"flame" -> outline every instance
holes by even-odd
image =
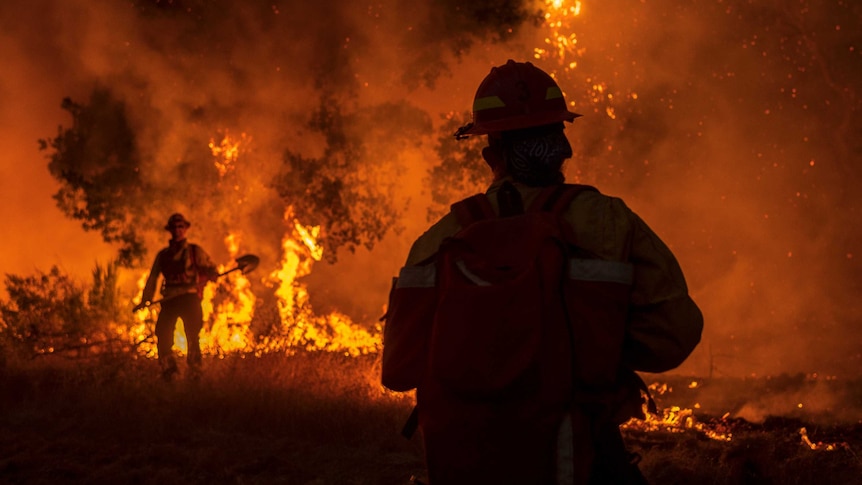
[[[698,421],[691,409],[683,408],[675,405],[662,410],[660,415],[651,413],[644,408],[645,420],[633,418],[620,426],[624,429],[635,429],[650,432],[662,431],[674,433],[684,432],[689,430],[697,432],[711,439],[719,441],[731,441],[733,435],[729,430],[729,425],[724,422],[726,414],[719,424],[708,425]]]
[[[651,413],[645,399],[643,406],[645,419],[632,418],[620,427],[624,429],[633,429],[651,432],[662,431],[676,433],[691,430],[702,434],[713,440],[724,441],[730,441],[732,437],[729,426],[725,421],[730,414],[726,414],[720,419],[721,423],[708,425],[697,420],[692,409],[682,408],[678,406],[673,406],[663,409],[660,414]],[[674,390],[666,383],[654,382],[647,387],[652,395],[663,395]],[[698,387],[697,381],[692,381],[688,388]],[[694,408],[700,408],[699,404],[695,404]]]
[[[643,408],[645,419],[632,419],[621,425],[622,429],[636,430],[644,432],[668,432],[673,433],[694,432],[716,441],[731,441],[733,436],[732,429],[733,424],[728,419],[731,413],[727,412],[716,421],[707,423],[701,422],[696,418],[692,409],[683,408],[679,406],[672,406],[662,409],[660,413],[650,413],[645,402]],[[849,444],[845,442],[814,442],[810,439],[806,428],[802,427],[798,431],[802,444],[812,450],[822,450],[831,451],[839,449],[849,449]],[[666,383],[656,383],[647,386],[654,396],[672,392],[672,390]],[[701,386],[698,381],[694,380],[689,383],[688,388],[693,389]],[[699,409],[701,404],[695,403],[694,408]]]
[[[321,261],[323,253],[323,248],[317,243],[316,238],[319,236],[320,226],[306,227],[299,223],[301,222],[294,220],[294,228],[298,236],[308,249],[312,258],[316,261]]]
[[[378,350],[382,344],[379,333],[379,328],[375,327],[373,333],[355,324],[345,315],[336,312],[323,316],[315,315],[311,307],[307,288],[296,280],[310,274],[313,262],[322,259],[323,249],[316,240],[320,230],[320,226],[305,226],[292,218],[292,211],[289,207],[285,214],[285,220],[293,220],[291,237],[285,237],[282,244],[283,256],[281,267],[273,273],[274,279],[280,282],[276,291],[282,326],[282,341],[269,340],[266,345],[271,348],[302,348],[309,350],[339,351],[354,356]]]
[[[124,338],[136,347],[137,351],[142,355],[149,358],[155,358],[157,354],[157,350],[153,336],[154,334],[154,325],[156,313],[154,308],[150,307],[145,311],[139,311],[134,314],[134,323],[127,330],[116,326],[115,331],[120,338]],[[146,282],[148,274],[143,272],[137,280],[137,293],[141,294]]]
[[[812,442],[808,436],[806,427],[801,427],[799,431],[802,444],[804,445],[812,450],[820,450],[833,451],[839,449],[849,449],[849,444],[845,442],[828,443],[820,442]]]
[[[254,338],[250,328],[254,313],[256,298],[251,288],[251,283],[245,275],[233,271],[227,276],[228,282],[224,286],[229,288],[228,295],[214,309],[212,302],[214,292],[213,285],[206,285],[202,305],[204,312],[204,322],[211,321],[212,325],[201,333],[201,344],[202,352],[213,354],[219,354],[237,351],[247,351],[251,349]],[[232,258],[236,257],[239,251],[241,239],[239,235],[231,233],[225,239],[225,244]],[[218,269],[221,274],[234,268],[221,266]]]
[[[240,144],[245,145],[251,141],[251,137],[245,133],[241,133],[239,139],[232,138],[226,129],[224,136],[221,141],[217,143],[212,137],[208,145],[215,160],[214,164],[219,173],[220,177],[224,177],[229,172],[234,170],[236,161],[238,160],[240,153]]]

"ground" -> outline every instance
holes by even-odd
[[[0,369],[0,483],[17,484],[79,483],[94,484],[408,484],[411,476],[423,474],[421,440],[401,438],[399,431],[412,406],[412,395],[391,393],[379,387],[378,356],[349,357],[337,354],[303,353],[289,356],[207,358],[201,379],[188,379],[183,373],[173,382],[161,381],[155,361],[125,355],[69,360],[41,357],[25,362],[9,362]],[[641,469],[653,483],[696,484],[843,484],[862,483],[862,406],[860,382],[826,381],[804,376],[785,376],[769,379],[695,379],[677,376],[644,376],[667,387],[654,386],[658,408],[691,409],[687,427],[661,423],[634,423],[623,431],[630,448],[642,455]],[[809,411],[795,403],[785,415],[770,415],[769,403],[803,398],[827,392],[836,405]],[[729,433],[730,440],[713,439]]]

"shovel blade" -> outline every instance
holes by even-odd
[[[251,254],[247,254],[237,258],[235,261],[237,266],[225,272],[219,274],[219,276],[223,276],[229,273],[236,271],[241,271],[244,275],[256,269],[259,264],[259,257],[255,255]]]

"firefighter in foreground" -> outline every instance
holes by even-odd
[[[601,194],[590,186],[565,184],[561,166],[573,153],[563,129],[579,115],[569,111],[559,86],[548,74],[531,64],[512,61],[492,69],[475,93],[472,122],[456,131],[456,138],[486,134],[488,143],[482,153],[494,176],[488,191],[452,205],[452,210],[415,241],[391,292],[384,333],[382,383],[396,392],[417,389],[415,414],[423,438],[430,485],[477,484],[646,483],[636,464],[637,456],[626,451],[618,425],[633,417],[643,417],[643,405],[652,402],[635,371],[664,372],[681,365],[700,341],[703,324],[702,314],[691,298],[680,266],[668,247],[621,199]]]
[[[187,359],[190,376],[199,376],[202,358],[199,341],[199,336],[203,323],[201,301],[203,288],[207,282],[218,279],[218,271],[207,253],[200,246],[187,242],[186,233],[191,224],[182,214],[176,213],[171,215],[165,227],[171,234],[169,245],[157,254],[142,294],[142,301],[133,309],[136,311],[151,304],[154,298],[159,276],[163,277],[161,292],[161,306],[155,328],[158,356],[163,378],[170,380],[178,371],[177,363],[172,350],[177,319],[182,319],[188,347]]]

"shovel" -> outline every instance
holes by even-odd
[[[243,275],[247,274],[256,269],[259,264],[259,257],[252,254],[247,254],[239,257],[235,260],[236,266],[233,268],[218,274],[217,277],[221,277],[236,271],[241,271]],[[141,303],[132,308],[134,313],[144,308],[163,302],[164,298],[147,303],[149,304]]]
[[[237,258],[235,261],[238,266],[217,275],[220,277],[235,271],[241,271],[243,275],[247,274],[257,268],[259,261],[259,257],[252,254],[247,254]]]

